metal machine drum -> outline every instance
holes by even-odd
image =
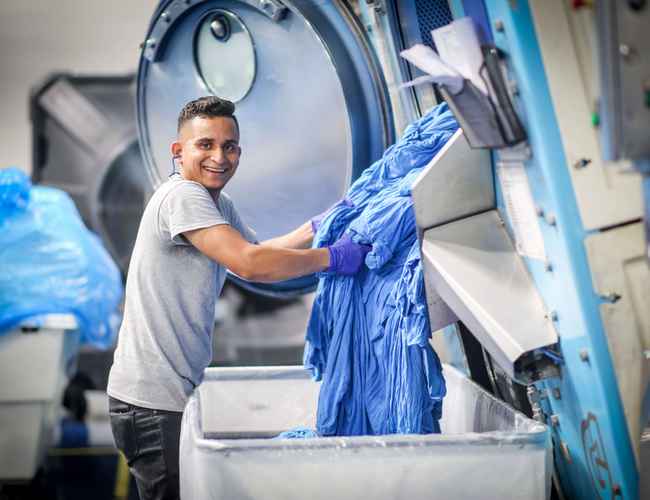
[[[143,167],[137,139],[134,108],[135,80],[134,75],[115,77],[54,74],[34,90],[31,99],[31,115],[33,127],[33,181],[62,189],[72,197],[86,225],[98,234],[125,275],[147,197],[153,189]]]
[[[395,139],[386,88],[377,62],[354,13],[341,1],[323,2],[300,0],[163,0],[155,12],[143,47],[138,74],[137,107],[138,132],[147,169],[155,186],[164,181],[171,171],[170,143],[174,140],[178,113],[186,102],[200,96],[213,94],[234,101],[241,130],[242,156],[237,174],[226,188],[246,222],[255,229],[260,241],[292,230],[342,197],[350,184]],[[285,296],[304,292],[315,285],[315,277],[309,277],[271,285],[247,284],[248,288],[264,294]]]

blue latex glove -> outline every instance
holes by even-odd
[[[328,247],[330,255],[330,265],[325,271],[343,275],[354,275],[362,268],[366,254],[373,248],[370,246],[356,243],[351,239],[350,235],[346,233],[332,245]]]
[[[316,234],[322,222],[329,213],[334,210],[338,208],[343,206],[348,207],[354,207],[354,203],[348,198],[346,197],[337,202],[329,208],[320,214],[312,218],[310,222],[311,222],[313,233]]]

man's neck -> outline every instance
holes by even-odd
[[[221,189],[209,188],[206,187],[206,188],[216,202],[218,201],[221,191]]]
[[[215,203],[218,199],[221,191],[221,189],[214,188],[210,188],[201,184],[202,185],[206,188],[215,201]],[[178,171],[180,172],[176,172],[185,180],[193,180],[191,179],[187,179],[183,174],[182,170]]]

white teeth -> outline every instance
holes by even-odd
[[[220,169],[204,166],[203,169],[204,167],[207,171],[215,173],[225,173],[226,171],[226,169]]]

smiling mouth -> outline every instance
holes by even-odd
[[[218,174],[225,174],[228,170],[227,168],[211,167],[203,165],[202,168],[211,173]]]

